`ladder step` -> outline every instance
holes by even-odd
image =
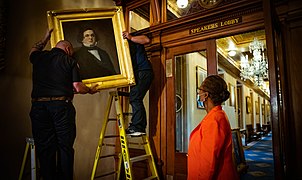
[[[118,155],[116,154],[111,154],[109,155],[104,155],[99,157],[99,159],[101,159],[111,157],[118,157]]]
[[[121,96],[129,97],[130,93],[128,92],[118,91],[118,95]]]
[[[158,179],[158,177],[156,176],[151,176],[142,180],[147,180]]]
[[[130,158],[130,162],[132,163],[145,160],[147,160],[152,156],[145,154],[147,155],[143,155],[135,157]]]
[[[135,145],[140,145],[140,146],[148,144],[149,143],[140,143],[132,142],[128,142],[128,144]]]
[[[118,173],[116,172],[118,171],[114,171],[106,173],[96,176],[95,175],[95,179],[107,176],[114,174]]]
[[[108,136],[104,136],[104,138],[115,138],[120,136],[118,135],[106,135]]]
[[[117,121],[117,119],[115,118],[108,118],[108,121]]]
[[[102,146],[106,146],[115,147],[116,145],[117,144],[104,143],[103,142]]]

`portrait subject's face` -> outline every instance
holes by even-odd
[[[96,44],[96,39],[95,34],[93,30],[87,30],[83,32],[83,38],[82,42],[84,46],[88,47],[95,46]]]

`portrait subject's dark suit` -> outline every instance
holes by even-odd
[[[111,60],[107,52],[95,46],[94,48],[88,47],[90,48],[83,46],[78,49],[75,50],[74,56],[76,59],[79,65],[80,73],[82,79],[88,79],[92,78],[108,76],[117,74],[115,70]],[[101,60],[97,59],[93,54],[88,51],[90,50],[97,50]]]

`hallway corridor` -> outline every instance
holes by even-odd
[[[257,179],[262,180],[273,180],[274,178],[274,165],[272,147],[272,136],[270,132],[269,134],[261,138],[261,140],[252,142],[248,144],[248,146],[244,148],[244,152],[246,160],[248,167],[247,173],[241,176],[241,180],[253,180]]]

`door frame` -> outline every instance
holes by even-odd
[[[208,40],[186,44],[181,45],[167,48],[166,53],[166,60],[172,60],[172,76],[167,78],[166,84],[167,86],[167,93],[171,97],[175,97],[175,57],[178,55],[190,53],[199,51],[206,50],[207,68],[207,74],[218,74],[218,64],[216,43],[216,39]],[[167,127],[174,127],[166,130],[166,140],[167,144],[166,153],[166,159],[167,177],[171,176],[176,178],[178,177],[182,179],[187,173],[187,158],[186,153],[179,153],[175,152],[176,146],[175,128],[176,124],[175,119],[176,119],[175,106],[174,106],[176,102],[174,98],[167,98],[166,103],[167,101],[167,112],[166,116],[167,122]]]
[[[264,19],[268,56],[269,77],[270,91],[271,120],[272,128],[273,135],[272,135],[274,163],[274,171],[275,179],[284,179],[291,176],[289,172],[291,168],[287,166],[288,172],[286,175],[285,167],[289,159],[290,154],[296,154],[287,148],[291,146],[287,140],[285,139],[290,137],[289,129],[285,122],[289,113],[287,108],[282,108],[288,106],[288,92],[285,77],[286,73],[285,66],[285,60],[283,52],[284,47],[283,46],[284,41],[282,37],[282,27],[278,17],[277,13],[273,7],[273,0],[263,0],[263,5]]]

